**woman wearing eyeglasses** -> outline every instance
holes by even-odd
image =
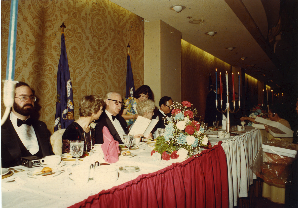
[[[89,95],[83,97],[80,104],[80,108],[79,111],[80,117],[68,126],[65,131],[62,137],[63,145],[63,153],[68,152],[69,152],[69,141],[72,140],[77,140],[84,141],[84,152],[86,152],[90,151],[95,142],[91,134],[93,134],[90,128],[92,128],[90,124],[94,121],[98,119],[102,113],[104,105],[105,105],[104,101],[99,96],[93,95]],[[95,128],[94,126],[93,129]]]
[[[138,102],[148,100],[148,99],[153,100],[153,93],[150,87],[146,85],[143,85],[140,87],[134,92],[133,97],[130,97],[128,98],[124,101],[125,105],[123,112],[122,117],[126,120],[128,128],[132,125],[138,116],[138,113],[136,107]]]

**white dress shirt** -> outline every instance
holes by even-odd
[[[15,130],[19,137],[21,141],[25,147],[32,155],[36,154],[39,150],[39,146],[35,132],[33,126],[30,126],[26,124],[24,124],[18,127],[17,124],[17,117],[12,111],[10,114],[10,119]]]
[[[112,114],[106,110],[105,111],[105,112],[111,121],[122,141],[123,141],[123,135],[125,135],[125,132],[122,127],[118,119],[116,117],[113,122],[112,115]]]

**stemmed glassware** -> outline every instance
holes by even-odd
[[[78,163],[78,158],[82,156],[83,155],[84,147],[84,141],[76,140],[72,141],[70,141],[70,154],[74,157],[76,158],[76,166]]]
[[[131,135],[125,135],[123,136],[124,140],[124,144],[128,149],[129,151],[129,149],[133,144],[133,136]]]
[[[242,129],[243,131],[244,129],[245,121],[241,121]]]

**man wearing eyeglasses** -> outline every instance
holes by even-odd
[[[1,127],[1,151],[2,167],[10,167],[18,165],[21,165],[21,157],[36,156],[41,158],[48,155],[53,154],[50,142],[50,138],[51,134],[47,128],[46,124],[43,122],[29,117],[34,111],[34,103],[36,100],[34,93],[29,86],[29,85],[23,82],[17,82],[15,89],[15,96],[12,111],[6,121]]]
[[[159,120],[152,132],[159,128],[165,128],[165,124],[166,120],[170,119],[171,115],[172,106],[173,104],[173,99],[172,101],[171,97],[165,96],[160,99],[159,104],[160,109],[156,112],[152,118],[153,119],[157,119]]]
[[[106,106],[106,108],[99,119],[95,122],[97,123],[95,131],[95,142],[99,144],[103,144],[103,134],[102,130],[104,126],[106,126],[115,140],[119,142],[121,144],[123,144],[123,135],[128,133],[127,123],[126,122],[124,118],[120,115],[119,114],[121,110],[123,104],[121,95],[115,92],[109,92],[106,96],[105,100]]]

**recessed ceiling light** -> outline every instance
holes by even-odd
[[[182,10],[186,8],[185,6],[179,5],[175,5],[169,8],[177,12],[178,13],[182,11]]]
[[[194,24],[200,24],[204,22],[204,20],[202,19],[193,19],[189,21],[189,23]]]
[[[232,51],[236,48],[234,47],[227,47],[229,48],[225,48],[231,51]]]
[[[243,60],[243,61],[248,57],[242,57],[241,60]]]
[[[204,34],[211,36],[213,36],[218,33],[215,31],[209,31],[211,32],[207,32]]]

